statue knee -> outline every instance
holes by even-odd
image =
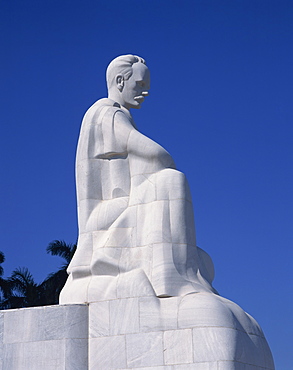
[[[181,172],[175,169],[167,168],[155,174],[156,180],[157,196],[158,200],[168,199],[172,200],[173,199],[185,199],[192,202],[189,186],[185,175]]]

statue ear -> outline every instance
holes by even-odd
[[[123,90],[124,84],[124,77],[120,74],[116,76],[116,83],[117,87],[120,92]]]

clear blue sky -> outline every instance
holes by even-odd
[[[257,319],[264,331],[273,353],[277,370],[291,370],[293,361],[292,226],[293,217],[292,80],[293,2],[281,0],[189,0],[148,1],[50,0],[0,0],[0,6],[1,156],[1,172],[0,249],[5,253],[6,261],[3,266],[7,277],[15,267],[27,266],[38,282],[60,266],[61,260],[46,254],[45,249],[48,243],[56,238],[75,243],[77,235],[74,171],[75,152],[81,119],[87,108],[96,100],[106,95],[105,70],[109,62],[119,54],[134,53],[145,58],[151,71],[151,91],[141,110],[134,112],[135,121],[142,132],[159,142],[172,154],[179,169],[187,175],[193,194],[198,244],[212,256],[216,270],[215,286],[222,295],[234,301]]]

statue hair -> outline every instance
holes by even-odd
[[[113,84],[115,80],[115,77],[119,74],[123,75],[124,79],[127,80],[130,78],[133,72],[132,67],[134,63],[136,63],[140,62],[144,64],[146,64],[145,60],[141,57],[129,54],[127,55],[123,55],[118,57],[111,61],[107,68],[106,74],[106,78],[108,90],[110,89],[110,88]]]

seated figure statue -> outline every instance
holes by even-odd
[[[173,334],[175,339],[193,335],[193,362],[188,369],[255,370],[274,369],[271,353],[261,329],[255,320],[234,303],[218,295],[212,285],[214,274],[213,263],[208,254],[196,246],[195,232],[192,202],[188,185],[184,174],[178,171],[170,154],[158,144],[138,131],[129,110],[140,108],[150,88],[150,74],[144,60],[138,56],[127,55],[118,57],[111,62],[107,70],[108,97],[95,102],[85,114],[80,133],[76,159],[76,175],[79,233],[77,250],[68,268],[69,277],[60,295],[60,304],[91,303],[93,308],[98,304],[111,303],[122,302],[118,309],[120,317],[129,316],[129,310],[123,302],[140,301],[137,309],[141,318],[149,317],[149,308],[155,320],[148,320],[147,331],[165,330],[166,336]],[[177,352],[187,350],[179,339]],[[149,342],[141,340],[141,351]],[[115,322],[111,309],[109,323]],[[91,346],[91,354],[97,350]],[[139,330],[145,330],[143,324]]]
[[[189,188],[184,174],[178,171],[170,154],[162,147],[138,131],[129,110],[132,108],[139,109],[146,96],[150,87],[150,74],[143,58],[131,55],[119,56],[111,62],[107,70],[108,97],[97,101],[86,113],[81,128],[76,159],[76,176],[78,207],[79,235],[77,251],[68,269],[70,276],[61,294],[61,303],[78,303],[145,294],[153,294],[159,297],[179,296],[194,292],[207,291],[214,292],[211,283],[213,279],[213,265],[209,256],[202,250],[196,247],[193,211]]]

